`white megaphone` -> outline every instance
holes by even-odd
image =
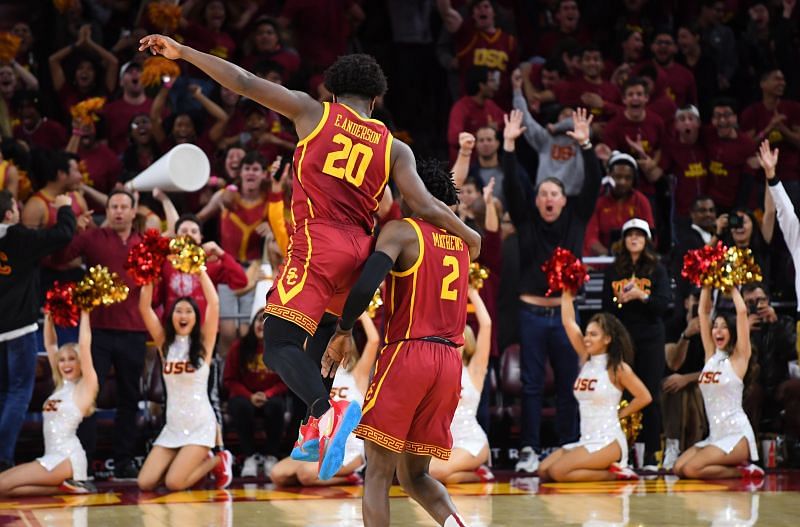
[[[208,181],[210,173],[210,164],[207,156],[197,145],[186,143],[174,147],[138,175],[128,182],[128,186],[131,190],[148,191],[157,188],[169,192],[194,192],[204,187]]]
[[[267,263],[263,263],[261,266],[262,273],[269,278],[264,280],[259,280],[256,284],[254,294],[254,301],[251,310],[249,322],[251,322],[255,316],[259,311],[263,311],[266,303],[266,296],[273,284],[272,269],[271,265]]]

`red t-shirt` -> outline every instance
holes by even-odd
[[[675,115],[678,107],[674,101],[668,96],[666,92],[662,92],[661,95],[651,99],[646,108],[648,112],[654,113],[661,118],[666,130],[671,130]]]
[[[549,30],[542,34],[537,46],[536,54],[545,58],[550,57],[560,42],[568,38],[575,39],[582,47],[592,42],[592,34],[584,27],[580,24],[576,31],[570,34],[564,33],[557,29]]]
[[[673,199],[677,215],[687,217],[690,212],[693,201],[696,196],[706,193],[708,181],[708,161],[706,152],[699,141],[692,145],[682,143],[673,139],[669,139],[663,148],[660,166],[666,174],[674,176],[672,187]]]
[[[611,148],[634,155],[626,140],[626,136],[635,141],[637,136],[641,136],[643,145],[647,154],[652,156],[660,149],[665,140],[665,130],[662,119],[653,112],[647,111],[642,121],[632,121],[621,111],[607,124],[603,132],[603,142]],[[640,176],[637,185],[640,191],[649,196],[655,194],[655,186]]]
[[[773,129],[767,136],[771,147],[781,149],[775,174],[783,181],[795,181],[800,180],[800,151],[786,139],[779,130]],[[746,133],[753,132],[753,137],[767,127],[775,112],[768,110],[762,102],[758,102],[745,109],[742,113],[740,123],[740,129]],[[777,106],[777,112],[786,116],[785,125],[790,129],[794,126],[800,126],[800,103],[793,101],[781,100]]]
[[[560,82],[554,86],[554,92],[557,99],[560,104],[574,108],[587,106],[581,100],[581,96],[585,93],[594,93],[600,96],[604,102],[604,107],[600,109],[593,108],[591,111],[595,118],[604,121],[611,119],[614,115],[622,110],[621,106],[621,98],[618,88],[610,82],[603,80],[599,84],[591,82],[584,77],[582,77],[572,80]]]
[[[386,305],[391,306],[386,324],[385,340],[387,344],[399,341],[434,336],[448,339],[457,345],[464,344],[463,334],[467,312],[467,294],[470,262],[467,244],[461,239],[420,219],[405,218],[415,228],[420,248],[420,258],[412,268],[403,273],[391,272],[389,278],[391,282],[387,287]]]
[[[471,96],[462,96],[453,106],[450,111],[448,127],[448,141],[451,162],[455,160],[458,153],[458,135],[462,132],[467,132],[474,134],[479,128],[489,125],[501,131],[504,125],[504,112],[493,100],[486,100],[483,106],[479,105]]]
[[[596,202],[594,211],[587,225],[584,238],[583,255],[594,254],[591,250],[592,244],[598,241],[609,250],[612,240],[612,232],[620,231],[625,222],[633,218],[645,219],[652,230],[655,225],[650,202],[644,194],[634,189],[631,195],[626,199],[619,201],[609,194],[600,196]]]
[[[92,149],[79,149],[80,164],[88,185],[101,192],[107,194],[111,191],[121,176],[122,170],[122,164],[118,156],[107,146],[101,143],[96,143]]]
[[[709,164],[708,194],[713,198],[718,208],[726,209],[735,206],[743,174],[753,172],[746,161],[755,154],[757,149],[755,142],[743,133],[739,133],[735,139],[720,139],[714,127],[709,127],[704,134],[704,141],[707,152]]]
[[[232,37],[227,33],[223,31],[215,31],[203,25],[196,22],[190,22],[187,26],[178,31],[184,39],[186,44],[200,51],[228,60],[232,60],[235,55],[236,43]]]
[[[130,123],[135,116],[142,114],[149,116],[153,101],[147,97],[142,104],[133,105],[120,98],[105,105],[103,109],[103,114],[106,121],[108,136],[108,145],[118,155],[122,154],[128,146],[129,142]]]
[[[462,82],[462,93],[466,93],[463,85],[467,71],[473,66],[483,66],[500,72],[500,85],[496,96],[497,104],[508,112],[511,108],[511,88],[510,79],[511,73],[519,63],[517,42],[515,37],[498,28],[493,34],[475,30],[472,23],[464,23],[454,36],[457,60]]]
[[[68,141],[68,137],[66,129],[60,123],[42,117],[40,123],[34,131],[30,133],[24,129],[21,123],[14,127],[13,135],[15,139],[27,142],[31,146],[51,150],[60,150],[64,148]]]
[[[263,342],[258,342],[256,352],[252,361],[247,364],[243,371],[240,366],[241,340],[237,340],[231,346],[227,354],[223,378],[223,384],[230,397],[244,397],[249,399],[254,392],[262,392],[269,398],[288,392],[288,388],[283,382],[278,374],[268,369],[263,362]]]
[[[673,62],[672,65],[665,67],[659,66],[660,70],[665,74],[659,78],[665,85],[666,93],[675,103],[679,107],[683,107],[688,104],[697,104],[698,99],[695,79],[693,73],[683,65]]]
[[[374,225],[373,215],[377,208],[390,174],[389,160],[393,138],[389,130],[381,121],[364,117],[344,104],[325,102],[322,119],[313,133],[298,142],[293,156],[295,177],[293,181],[292,210],[294,221],[300,223],[309,218],[321,219],[346,225],[358,225],[368,232],[372,232]]]

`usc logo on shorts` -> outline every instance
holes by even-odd
[[[286,284],[290,286],[294,286],[297,282],[298,278],[297,273],[297,267],[292,267],[287,270],[286,276]]]
[[[61,402],[61,400],[54,399],[50,399],[45,402],[45,403],[43,407],[43,412],[56,412],[58,411],[58,407]]]
[[[573,386],[574,391],[595,391],[595,387],[598,379],[592,379],[580,378],[575,381],[574,388]]]
[[[164,365],[163,374],[174,374],[191,373],[195,372],[195,369],[190,362],[186,361],[181,362],[168,362]]]
[[[719,378],[722,372],[702,372],[699,378],[699,384],[719,384]]]

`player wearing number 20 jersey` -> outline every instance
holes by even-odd
[[[299,142],[294,155],[295,178],[293,184],[292,213],[294,231],[291,236],[287,258],[268,296],[267,313],[294,322],[313,335],[319,321],[326,310],[338,315],[351,286],[372,249],[373,216],[389,179],[392,136],[384,124],[377,120],[363,117],[345,104],[326,102],[318,125],[308,136]]]

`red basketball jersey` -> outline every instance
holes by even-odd
[[[403,340],[435,336],[445,338],[459,345],[464,343],[463,335],[467,313],[467,295],[470,259],[467,244],[460,238],[422,220],[405,218],[416,230],[419,246],[419,257],[411,268],[402,272],[392,271],[387,286],[386,304],[388,314],[385,334],[387,343]]]
[[[55,206],[55,199],[48,196],[41,190],[32,195],[30,199],[40,199],[44,204],[46,208],[46,212],[42,228],[49,228],[56,224],[58,210]],[[78,193],[74,191],[67,193],[72,199],[71,209],[77,218],[79,216],[86,211],[82,207],[78,199]]]
[[[298,142],[294,155],[295,178],[293,184],[292,214],[295,224],[308,219],[322,219],[343,224],[360,226],[371,233],[374,225],[373,214],[377,209],[389,176],[392,135],[383,123],[377,120],[365,118],[344,104],[325,102],[322,117],[316,128],[305,138]]]
[[[220,245],[224,251],[234,256],[238,261],[243,262],[257,260],[262,257],[263,246],[263,239],[254,231],[261,223],[268,220],[269,203],[266,196],[251,204],[245,204],[241,197],[237,195],[234,205],[229,209],[225,209],[221,215],[220,228]]]

